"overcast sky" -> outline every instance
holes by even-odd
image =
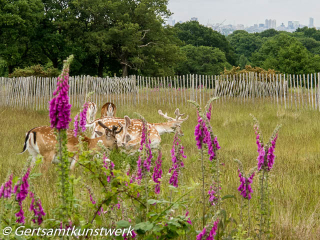
[[[197,17],[200,23],[205,25],[208,23],[221,23],[226,19],[225,24],[243,24],[248,26],[259,23],[264,23],[266,19],[276,19],[277,26],[281,25],[282,21],[287,26],[290,20],[299,22],[304,25],[308,25],[310,16],[314,18],[314,25],[318,27],[320,26],[320,0],[307,0],[303,1],[299,0],[169,0],[169,9],[175,14],[171,17],[177,21],[188,21],[192,17]]]

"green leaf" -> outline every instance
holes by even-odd
[[[227,199],[232,198],[236,199],[237,198],[233,195],[226,195],[222,197],[222,201],[223,200]]]
[[[117,222],[116,225],[118,228],[127,228],[131,225],[130,224],[129,222],[124,220],[121,220]]]

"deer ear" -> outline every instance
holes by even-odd
[[[131,125],[131,120],[128,116],[124,116],[125,122],[125,126],[128,127]]]
[[[95,132],[100,138],[103,134],[103,133],[99,131],[95,131]]]
[[[126,136],[126,143],[130,141],[131,139],[131,137],[128,133]]]

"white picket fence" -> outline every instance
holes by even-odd
[[[228,76],[224,75],[211,76],[205,75],[190,75],[170,77],[152,77],[132,76],[125,78],[102,78],[86,76],[82,76],[70,77],[69,82],[70,87],[69,94],[71,104],[75,107],[80,107],[84,103],[87,93],[94,91],[94,93],[90,100],[101,106],[106,102],[113,102],[117,105],[136,105],[147,104],[174,105],[176,106],[188,104],[186,100],[193,100],[204,103],[213,96],[220,97],[218,102],[231,101],[239,101],[244,104],[249,101],[254,103],[267,102],[271,102],[279,106],[298,109],[304,108],[311,109],[320,110],[320,90],[319,83],[320,73],[313,74],[293,75],[260,75],[252,73]],[[47,109],[49,100],[52,98],[56,85],[57,78],[25,77],[27,78],[0,78],[0,106],[31,108],[36,110]]]

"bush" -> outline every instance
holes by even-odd
[[[33,66],[28,67],[21,69],[19,68],[15,69],[13,73],[9,74],[9,77],[27,77],[31,76],[42,77],[57,77],[60,73],[60,71],[58,69],[54,68],[44,68],[43,66],[39,65],[35,65]]]

